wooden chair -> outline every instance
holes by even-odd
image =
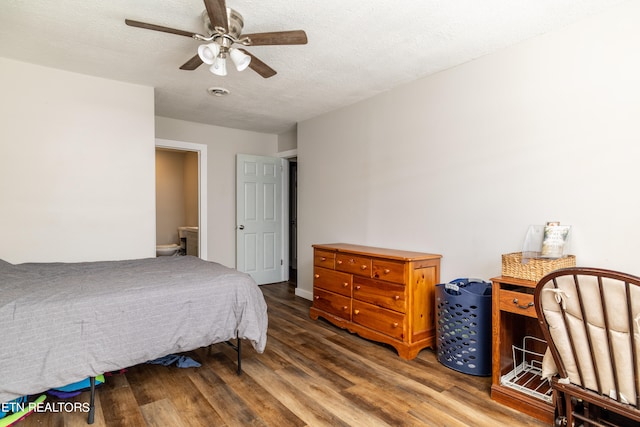
[[[609,270],[590,268],[566,268],[548,274],[539,281],[535,290],[534,301],[540,325],[548,345],[548,349],[543,364],[543,376],[551,379],[557,413],[556,425],[612,426],[640,426],[640,359],[640,277]]]

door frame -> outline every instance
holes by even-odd
[[[189,151],[198,153],[198,207],[199,205],[198,218],[199,223],[198,254],[199,258],[206,260],[208,255],[207,250],[208,246],[207,221],[207,163],[207,145],[174,140],[161,139],[155,138],[155,148],[164,148],[182,151]]]
[[[282,244],[283,268],[284,269],[283,274],[284,280],[289,280],[289,260],[291,248],[289,244],[289,201],[290,187],[291,183],[289,181],[289,159],[298,158],[298,148],[285,151],[279,152],[274,156],[284,159],[282,178],[282,189],[283,193],[282,202],[282,215],[283,221],[282,230],[283,240]]]

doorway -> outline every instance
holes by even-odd
[[[289,281],[297,285],[297,158],[289,158],[289,189],[288,193],[289,231]]]
[[[257,283],[263,284],[286,280],[296,285],[297,281],[297,161],[295,149],[288,152],[281,152],[278,157],[261,156],[242,154],[237,154],[236,165],[236,268],[251,275]]]
[[[198,255],[197,246],[198,237],[194,227],[198,227],[198,156],[196,152],[161,148],[156,148],[155,156],[156,172],[156,245],[179,245],[181,248],[177,254]],[[190,227],[189,245],[187,245],[186,232],[184,227]]]
[[[193,186],[197,185],[197,189],[193,192],[195,200],[188,202],[193,208],[191,213],[183,214],[184,220],[194,222],[198,229],[198,236],[203,236],[197,238],[197,256],[203,259],[207,259],[207,164],[206,145],[169,140],[156,139],[156,150],[169,150],[176,153],[180,153],[187,157],[198,158],[193,160],[196,171],[192,171],[194,183],[190,184]],[[193,225],[184,223],[176,226],[171,225],[166,233],[162,235],[157,230],[156,240],[163,239],[175,240],[179,242],[179,237],[177,227],[188,225]],[[156,212],[156,222],[160,221]],[[178,209],[185,207],[178,205]],[[175,230],[175,236],[172,234]]]
[[[283,159],[276,157],[241,154],[236,154],[236,267],[239,271],[247,273],[259,284],[277,283],[286,279],[287,271],[285,249],[286,243],[286,196],[283,170],[286,163]]]

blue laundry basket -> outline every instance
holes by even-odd
[[[440,363],[452,369],[468,374],[480,376],[486,376],[491,375],[491,284],[480,279],[460,278],[445,284],[436,285],[436,329],[437,357]]]

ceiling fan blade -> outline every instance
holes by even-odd
[[[194,70],[198,67],[203,63],[202,59],[200,58],[198,54],[194,56],[181,66],[180,69],[185,70]]]
[[[229,31],[229,27],[228,22],[226,5],[225,0],[203,0],[210,20],[213,27],[222,27],[225,33]]]
[[[125,19],[125,23],[129,26],[158,31],[174,34],[180,35],[192,38],[195,33],[171,28],[153,24],[146,23],[129,19]]]
[[[291,30],[293,31],[270,32],[247,34],[242,34],[242,38],[249,38],[248,46],[269,45],[292,45],[307,44],[307,36],[304,30]]]
[[[249,67],[264,78],[269,78],[278,73],[256,57],[252,54],[244,49],[238,49],[252,58],[249,64]]]

